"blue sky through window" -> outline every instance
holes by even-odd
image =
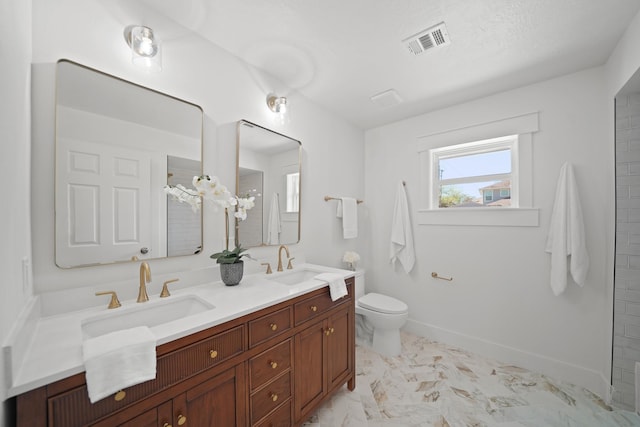
[[[511,153],[509,149],[495,151],[439,159],[440,176],[441,180],[498,174],[507,174],[511,173]],[[480,188],[490,186],[498,181],[484,181],[469,183],[459,183],[452,186],[474,199],[481,200]]]

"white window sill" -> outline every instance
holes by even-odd
[[[518,226],[535,227],[539,226],[539,208],[499,208],[451,208],[427,210],[418,210],[417,215],[417,225],[460,225],[483,226]]]

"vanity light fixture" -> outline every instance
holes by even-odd
[[[287,105],[287,97],[280,97],[274,94],[269,94],[267,97],[267,104],[270,110],[275,113],[276,122],[278,122],[283,125],[288,122]]]
[[[162,67],[160,42],[155,36],[151,28],[144,26],[129,26],[125,28],[124,35],[132,53],[132,64],[143,67],[151,71],[160,71]]]
[[[273,94],[269,94],[267,97],[267,104],[270,109],[275,113],[282,114],[286,114],[287,108],[287,97],[279,97]]]

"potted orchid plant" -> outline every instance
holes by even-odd
[[[166,185],[164,191],[179,201],[190,204],[193,210],[196,211],[201,208],[203,201],[211,201],[214,207],[223,207],[225,216],[225,226],[226,246],[223,251],[212,254],[211,258],[216,260],[220,267],[222,281],[229,286],[238,285],[243,275],[243,263],[242,258],[246,250],[238,244],[233,250],[229,250],[229,210],[233,208],[235,218],[242,221],[247,218],[247,211],[255,206],[255,197],[240,197],[231,193],[215,176],[203,175],[194,177],[192,183],[195,189],[187,188],[179,184],[174,186]]]

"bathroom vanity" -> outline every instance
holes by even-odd
[[[282,286],[290,296],[275,297],[276,302],[263,304],[260,308],[235,317],[227,316],[223,322],[157,345],[157,379],[130,387],[91,405],[88,397],[84,373],[80,372],[19,394],[17,398],[17,418],[19,427],[50,426],[190,426],[282,426],[299,425],[326,399],[346,383],[351,391],[355,388],[354,277],[345,278],[349,295],[332,302],[328,286],[319,284],[307,288]],[[274,285],[259,283],[252,294]],[[232,295],[233,290],[222,287],[219,293]],[[224,302],[221,298],[212,298],[218,305]]]

